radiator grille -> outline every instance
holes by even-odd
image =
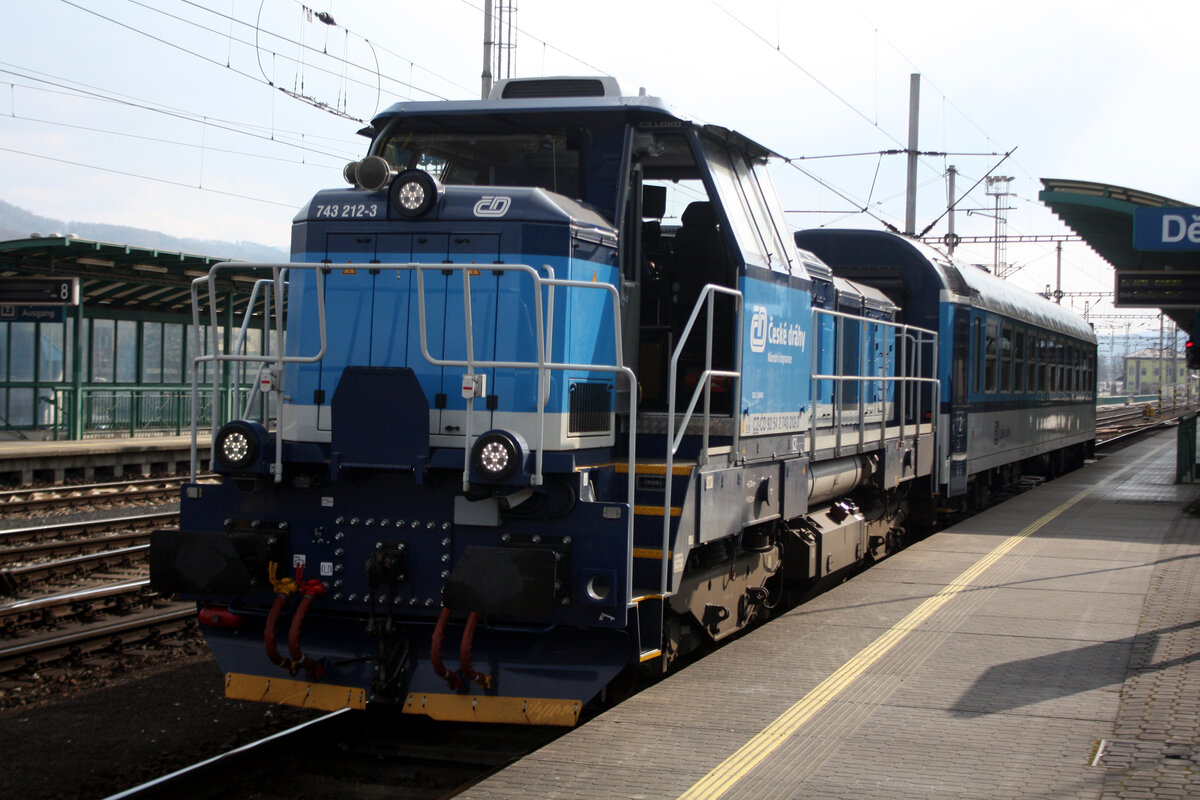
[[[572,435],[583,434],[606,433],[611,430],[612,386],[605,382],[572,382],[569,389],[569,410],[568,433]]]

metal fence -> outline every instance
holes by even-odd
[[[41,394],[33,423],[12,424],[8,419],[0,419],[0,431],[11,431],[20,438],[70,439],[69,422],[76,402],[81,403],[81,438],[160,436],[180,435],[189,432],[192,415],[192,398],[190,386],[169,388],[115,387],[86,387],[78,392],[70,388],[59,388]],[[243,411],[249,389],[240,389],[220,394],[217,418],[225,422]],[[203,394],[198,397],[199,409],[198,419],[207,420],[211,418],[212,394]]]

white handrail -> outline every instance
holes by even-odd
[[[191,391],[192,395],[190,466],[191,480],[195,481],[198,473],[199,370],[202,363],[213,363],[210,417],[210,449],[214,445],[218,427],[219,398],[221,379],[217,367],[221,362],[274,363],[281,381],[283,366],[288,363],[316,363],[324,358],[327,347],[324,284],[325,264],[222,262],[213,266],[206,275],[195,278],[191,285],[194,357],[192,361]],[[235,353],[222,353],[219,342],[219,325],[217,319],[216,284],[219,271],[271,269],[275,307],[276,330],[279,345],[276,354],[242,355]],[[293,267],[314,269],[317,277],[316,286],[320,348],[316,354],[309,356],[286,356],[283,345],[284,329],[284,272]],[[207,355],[201,355],[199,289],[202,284],[207,286],[212,344],[212,351]],[[282,437],[276,436],[276,455],[272,469],[276,483],[282,479]],[[254,308],[252,290],[251,301],[247,306],[242,331],[247,327]],[[260,283],[265,284],[265,280],[255,282],[255,291]]]
[[[550,371],[602,372],[624,375],[630,387],[629,398],[628,474],[626,536],[627,542],[626,603],[633,604],[632,572],[636,462],[637,403],[636,374],[624,365],[619,292],[612,284],[555,278],[550,266],[543,267],[550,275],[545,278],[538,270],[526,264],[470,264],[410,262],[406,263],[371,263],[370,269],[416,272],[421,351],[425,362],[437,367],[464,367],[471,376],[479,369],[535,369],[538,375],[537,428],[533,485],[543,483],[545,440],[545,411],[550,399]],[[207,283],[213,338],[212,353],[193,358],[192,391],[192,481],[197,477],[198,395],[199,366],[203,363],[240,362],[274,363],[281,379],[284,364],[320,362],[326,355],[327,342],[324,277],[331,265],[320,263],[241,263],[223,262],[192,282],[192,296],[195,352],[199,353],[199,286]],[[470,280],[473,272],[525,272],[533,281],[537,352],[537,361],[478,360],[474,356]],[[219,346],[215,286],[218,269],[258,270],[271,268],[274,282],[274,308],[279,346],[275,355],[222,353]],[[613,321],[614,364],[557,362],[552,359],[553,307],[555,287],[607,292],[612,303]],[[425,299],[424,273],[429,270],[462,272],[466,360],[437,358],[429,351]],[[286,356],[283,341],[286,285],[282,277],[288,271],[315,271],[320,349],[315,356]],[[467,398],[464,444],[464,482],[467,474],[472,442],[471,420],[474,397]],[[213,374],[212,434],[215,439],[219,404],[220,376],[215,368]],[[282,476],[282,435],[276,435],[276,460],[272,468],[277,482]],[[254,306],[250,303],[241,329],[244,333]],[[543,305],[543,286],[546,290],[548,311]]]
[[[852,382],[863,384],[858,393],[858,420],[862,420],[865,412],[865,383],[878,383],[882,397],[886,398],[884,387],[888,384],[899,383],[899,436],[903,439],[907,435],[908,418],[907,391],[921,384],[928,384],[934,386],[931,401],[935,411],[940,399],[940,379],[937,374],[938,336],[935,331],[892,321],[875,319],[827,309],[814,308],[812,329],[819,332],[821,316],[835,319],[835,368],[840,369],[844,362],[845,325],[851,322],[861,325],[859,369],[864,370],[867,362],[865,326],[871,325],[894,330],[901,347],[900,358],[896,360],[896,375],[865,375],[825,374],[818,370],[819,345],[813,348],[811,363],[812,396],[815,405],[819,396],[819,381],[831,381],[834,386],[831,424],[834,428],[835,448],[840,451],[842,446],[842,425],[844,416],[842,385]],[[921,377],[924,347],[929,347],[932,352],[932,377]],[[915,392],[915,428],[920,431],[924,402],[920,392]],[[887,415],[885,398],[882,402],[880,426],[881,438],[886,432]],[[909,374],[908,347],[910,341],[914,346],[914,375]],[[810,452],[815,451],[817,428],[815,421],[810,428]]]
[[[668,587],[667,572],[669,557],[670,522],[674,457],[686,433],[687,427],[702,390],[705,398],[701,449],[698,458],[698,464],[706,464],[709,450],[709,433],[711,413],[711,380],[717,377],[727,377],[733,381],[731,396],[736,405],[739,394],[741,371],[741,344],[743,297],[741,291],[712,283],[705,285],[694,306],[671,357],[668,376],[668,422],[661,557],[660,592],[665,595]],[[675,429],[675,389],[678,376],[678,362],[702,307],[706,309],[705,368],[698,380],[676,435]],[[733,371],[712,369],[712,347],[715,297],[718,293],[734,297],[736,301],[735,321],[737,333],[735,340],[735,362]],[[733,427],[732,453],[737,453],[740,440],[740,428],[736,423]]]

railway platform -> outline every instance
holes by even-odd
[[[461,798],[755,798],[1171,798],[1200,797],[1200,516],[1200,485],[1175,485],[1175,434],[1166,431],[1008,501],[913,546],[672,676],[468,790]]]
[[[58,441],[0,440],[0,480],[10,484],[31,485],[36,479],[61,484],[68,478],[77,478],[89,482],[100,476],[119,478],[149,476],[153,471],[172,472],[186,472],[190,463],[191,435],[177,436],[110,438]],[[201,460],[207,462],[207,448],[200,451]]]

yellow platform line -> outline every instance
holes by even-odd
[[[968,590],[980,575],[1024,540],[1104,485],[1145,459],[1155,456],[1164,448],[1159,448],[1108,479],[1083,490],[1007,539],[953,580],[934,596],[924,602],[824,680],[759,733],[680,796],[679,800],[714,800],[724,794],[782,744],[819,711],[938,610],[955,597]]]

